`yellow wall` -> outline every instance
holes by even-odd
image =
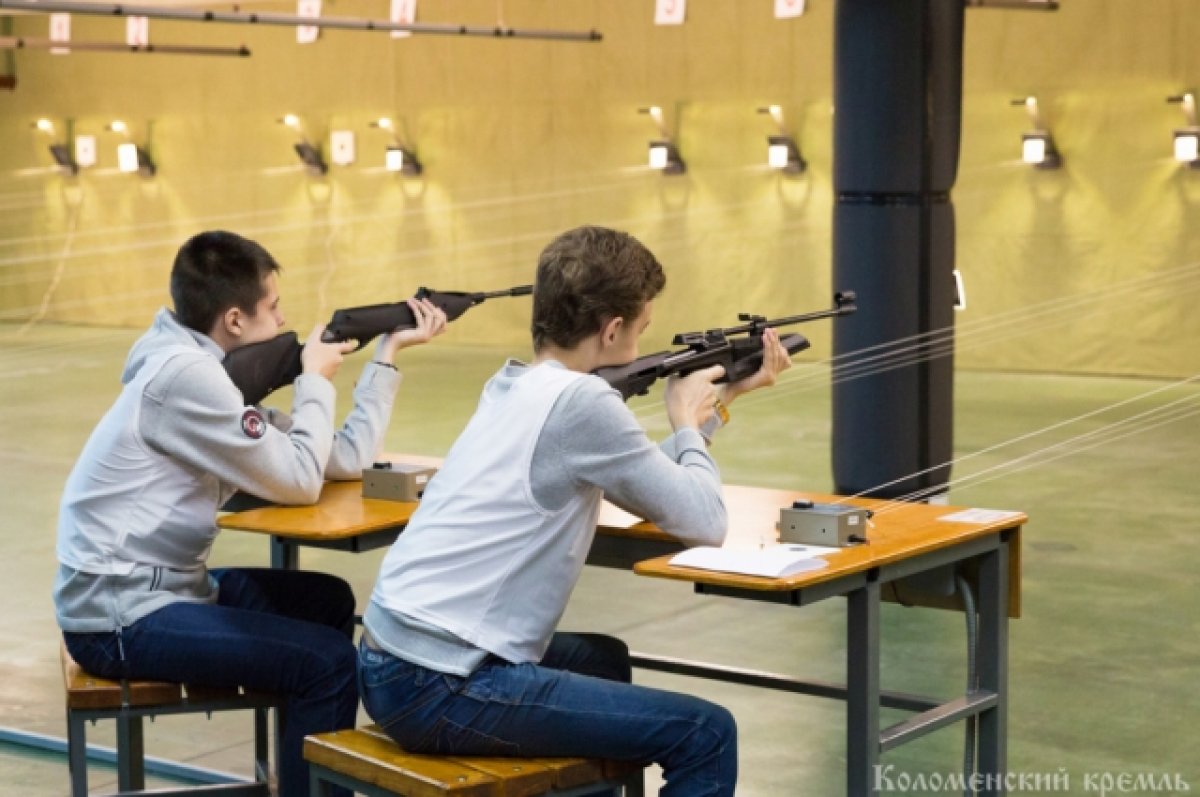
[[[326,31],[316,45],[297,46],[292,29],[151,22],[152,41],[249,45],[251,59],[22,52],[16,56],[18,89],[0,94],[0,321],[22,322],[43,312],[45,321],[140,326],[165,298],[166,275],[178,243],[201,228],[228,228],[262,241],[283,263],[285,307],[293,324],[304,329],[338,307],[401,298],[421,284],[448,289],[493,289],[529,280],[537,250],[559,230],[586,222],[629,229],[658,253],[668,271],[669,287],[657,309],[651,344],[664,343],[670,331],[733,323],[736,312],[795,313],[830,302],[832,1],[814,0],[799,20],[775,21],[768,2],[693,0],[684,28],[655,28],[652,0],[506,0],[505,22],[515,27],[600,29],[601,44],[420,37],[394,41],[384,34]],[[968,309],[960,315],[960,366],[1181,376],[1200,372],[1200,321],[1190,308],[1200,293],[1200,178],[1171,161],[1171,132],[1184,119],[1164,97],[1200,83],[1200,10],[1192,0],[1067,0],[1059,13],[968,11],[962,158],[957,190],[958,262],[967,282]],[[355,130],[360,161],[314,180],[296,166],[290,133],[274,121],[289,110],[304,117],[311,138],[326,142],[331,129]],[[40,116],[73,120],[76,132],[98,136],[102,163],[74,179],[59,176],[30,124]],[[1037,93],[1067,163],[1061,172],[1036,172],[1017,161],[1025,116],[1009,99]],[[456,340],[526,346],[527,302],[517,300],[478,311],[454,326]],[[811,168],[801,179],[781,177],[763,166],[769,121],[754,110],[768,102],[781,104]],[[152,121],[151,149],[161,171],[152,181],[115,173],[115,137],[102,127],[118,116],[129,122],[137,139]],[[637,107],[662,104],[690,171],[669,179],[643,167],[653,126]],[[427,170],[423,180],[403,180],[381,170],[386,135],[366,125],[381,114],[398,117]],[[493,0],[421,0],[419,21],[491,24],[498,5]],[[122,20],[75,17],[78,39],[121,39]],[[327,15],[386,17],[387,2],[325,2]],[[14,17],[16,34],[45,36],[45,18]],[[829,327],[814,324],[811,360],[828,354]],[[291,13],[295,6],[256,3],[243,8]]]

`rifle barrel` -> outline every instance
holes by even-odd
[[[753,322],[725,329],[721,331],[727,335],[743,333],[763,328],[785,326],[829,317],[833,317],[850,314],[856,311],[856,306],[852,304],[848,304],[829,309],[763,321]]]
[[[472,293],[472,298],[477,302],[487,299],[514,296],[531,295],[533,291],[533,285],[525,285],[512,288],[489,292]]]

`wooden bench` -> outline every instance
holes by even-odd
[[[537,795],[556,795],[563,797],[602,794],[643,796],[643,766],[638,764],[582,758],[518,758],[421,755],[406,752],[375,725],[364,728],[315,735],[305,738],[304,756],[310,763],[311,797],[329,797],[333,786],[342,786],[372,797],[530,797]]]
[[[233,689],[153,681],[114,681],[89,674],[71,657],[64,644],[59,648],[66,696],[67,740],[71,797],[84,797],[88,794],[86,722],[112,718],[116,723],[116,759],[120,794],[145,790],[145,756],[142,718],[161,715],[253,709],[255,729],[255,781],[242,784],[224,784],[152,791],[156,797],[213,794],[245,796],[268,796],[268,710],[281,704],[277,695]]]

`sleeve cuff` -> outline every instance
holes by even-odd
[[[357,387],[368,389],[384,391],[390,394],[394,394],[403,380],[403,375],[395,365],[374,360],[370,360],[364,370]]]
[[[699,453],[705,460],[709,459],[706,449],[706,439],[701,431],[690,427],[686,427],[676,432],[674,436],[675,440],[675,461],[681,465],[689,452]]]
[[[698,429],[698,433],[706,443],[711,443],[713,437],[716,432],[725,425],[720,415],[714,412],[712,416]]]

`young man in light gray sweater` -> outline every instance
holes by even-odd
[[[364,620],[366,631],[359,647],[360,688],[367,712],[408,751],[449,754],[594,757],[659,763],[664,769],[667,796],[733,795],[737,764],[735,723],[727,710],[699,698],[631,685],[628,649],[616,638],[554,632],[588,554],[602,498],[607,497],[690,545],[720,545],[727,529],[719,474],[705,444],[722,421],[716,416],[740,394],[770,384],[790,362],[773,329],[764,333],[764,363],[759,372],[737,383],[713,386],[723,372],[719,365],[667,383],[666,408],[674,433],[660,447],[651,443],[618,393],[590,371],[636,359],[638,338],[650,321],[652,301],[666,283],[660,264],[647,249],[626,233],[589,226],[566,232],[541,253],[534,291],[532,364],[509,360],[485,387],[476,413],[427,488],[417,513],[386,556]]]
[[[445,328],[445,315],[428,302],[409,301],[418,327],[383,336],[356,386],[353,410],[339,431],[334,426],[335,390],[330,380],[354,342],[322,344],[318,326],[307,339],[290,415],[247,405],[220,363],[230,350],[273,337],[284,321],[279,305],[276,262],[260,245],[231,233],[207,231],[184,243],[170,274],[174,312],[162,309],[128,355],[121,394],[91,435],[66,484],[60,508],[57,544],[59,570],[54,591],[56,614],[69,652],[87,671],[108,678],[137,678],[243,687],[286,695],[285,722],[279,761],[281,796],[300,797],[308,792],[307,768],[301,754],[304,735],[353,726],[357,707],[352,631],[355,601],[347,583],[327,574],[261,569],[208,570],[205,565],[216,533],[215,512],[238,489],[278,503],[314,503],[325,478],[357,478],[379,452],[400,377],[392,361],[398,349],[427,341]]]

